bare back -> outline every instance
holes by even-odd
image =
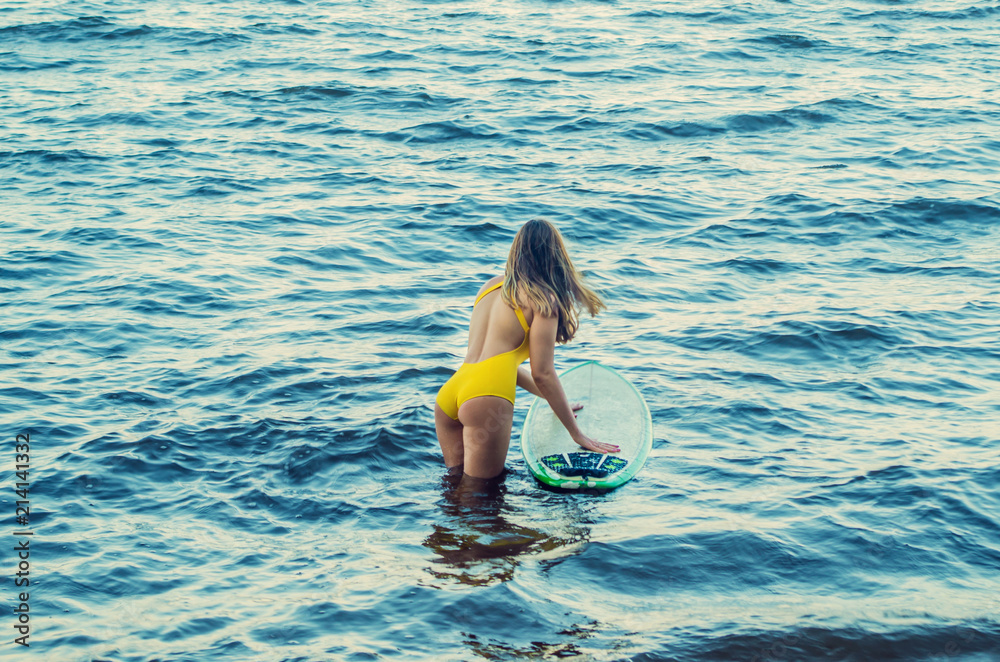
[[[469,342],[467,354],[465,358],[465,363],[477,363],[497,355],[517,348],[523,341],[525,333],[513,309],[502,300],[499,288],[482,297],[474,307],[470,321]],[[521,309],[529,328],[535,315],[533,309],[521,303]],[[501,275],[488,280],[477,294],[503,280]]]

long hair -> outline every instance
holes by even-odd
[[[501,293],[501,298],[510,305],[514,305],[519,292],[545,316],[558,314],[557,343],[567,344],[574,336],[579,326],[576,303],[586,309],[592,317],[607,307],[597,294],[583,283],[583,278],[574,267],[558,229],[549,221],[542,219],[532,219],[522,226],[513,240],[507,261]]]

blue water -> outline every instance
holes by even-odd
[[[15,647],[9,611],[0,657],[63,660],[999,660],[1000,656],[1000,9],[994,1],[541,2],[115,1],[9,0],[0,4],[0,323],[0,431],[4,436],[3,534],[13,541],[14,436],[31,433],[32,649]],[[500,273],[516,228],[536,215],[560,226],[578,265],[609,306],[555,355],[558,370],[595,358],[627,375],[648,400],[654,423],[654,451],[637,479],[611,494],[557,494],[538,488],[524,468],[517,437],[532,395],[519,391],[507,480],[488,493],[458,491],[445,482],[433,424],[433,394],[464,358],[470,305],[482,282]],[[14,604],[13,557],[3,544],[4,604]]]

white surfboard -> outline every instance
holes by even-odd
[[[530,407],[521,434],[521,450],[529,470],[540,481],[551,486],[571,489],[583,487],[601,489],[618,487],[632,478],[644,464],[652,445],[652,423],[648,406],[639,391],[624,377],[616,371],[595,361],[590,361],[571,368],[560,375],[560,380],[569,403],[580,402],[585,406],[577,412],[577,424],[585,434],[599,441],[619,445],[621,452],[605,454],[587,451],[575,443],[544,398],[536,398]]]

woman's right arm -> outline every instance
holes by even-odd
[[[529,355],[532,377],[536,386],[552,408],[553,412],[566,428],[574,442],[586,449],[604,453],[620,451],[618,446],[597,441],[584,434],[577,425],[576,420],[554,368],[554,351],[556,334],[558,326],[558,316],[546,317],[536,310],[530,331]]]

